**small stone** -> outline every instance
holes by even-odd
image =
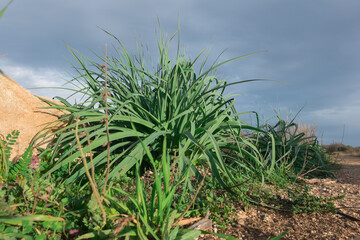
[[[240,219],[242,218],[236,220],[236,221],[238,225],[242,225],[245,224],[245,219]]]
[[[261,220],[266,221],[267,222],[272,220],[271,216],[267,214],[264,214],[260,215]]]

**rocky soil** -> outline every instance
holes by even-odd
[[[334,201],[338,213],[319,213],[299,214],[295,215],[289,212],[284,212],[262,207],[254,207],[248,208],[245,212],[239,208],[230,223],[224,231],[213,227],[212,231],[225,233],[229,234],[239,239],[269,239],[278,235],[288,230],[288,232],[282,239],[353,239],[360,240],[360,152],[352,154],[337,154],[336,156],[339,169],[336,173],[336,179],[318,179],[302,180],[311,187],[310,193],[316,196],[323,197],[333,197],[345,194],[345,198]],[[212,236],[205,236],[200,239],[220,239]]]

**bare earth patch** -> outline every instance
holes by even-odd
[[[320,213],[300,214],[294,215],[288,212],[282,212],[262,207],[256,207],[248,208],[245,213],[239,208],[237,213],[224,231],[215,228],[211,229],[216,232],[229,234],[239,239],[268,239],[289,230],[289,232],[281,239],[356,239],[360,238],[360,155],[342,154],[338,156],[338,162],[340,169],[336,173],[336,179],[318,179],[304,180],[311,188],[310,193],[316,196],[323,197],[333,197],[345,194],[345,198],[333,201],[338,209],[338,213]],[[199,239],[220,239],[212,236],[205,236]]]

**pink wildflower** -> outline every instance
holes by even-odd
[[[69,231],[69,235],[71,236],[75,236],[79,235],[79,231],[80,233],[79,229],[72,229],[70,230]]]
[[[34,170],[34,169],[38,169],[40,167],[40,163],[37,155],[34,155],[32,159],[31,160],[31,164],[27,165]]]

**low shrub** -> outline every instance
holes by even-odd
[[[331,154],[337,152],[344,152],[350,149],[349,148],[349,147],[345,145],[342,143],[333,143],[329,145],[325,146],[327,153]]]

